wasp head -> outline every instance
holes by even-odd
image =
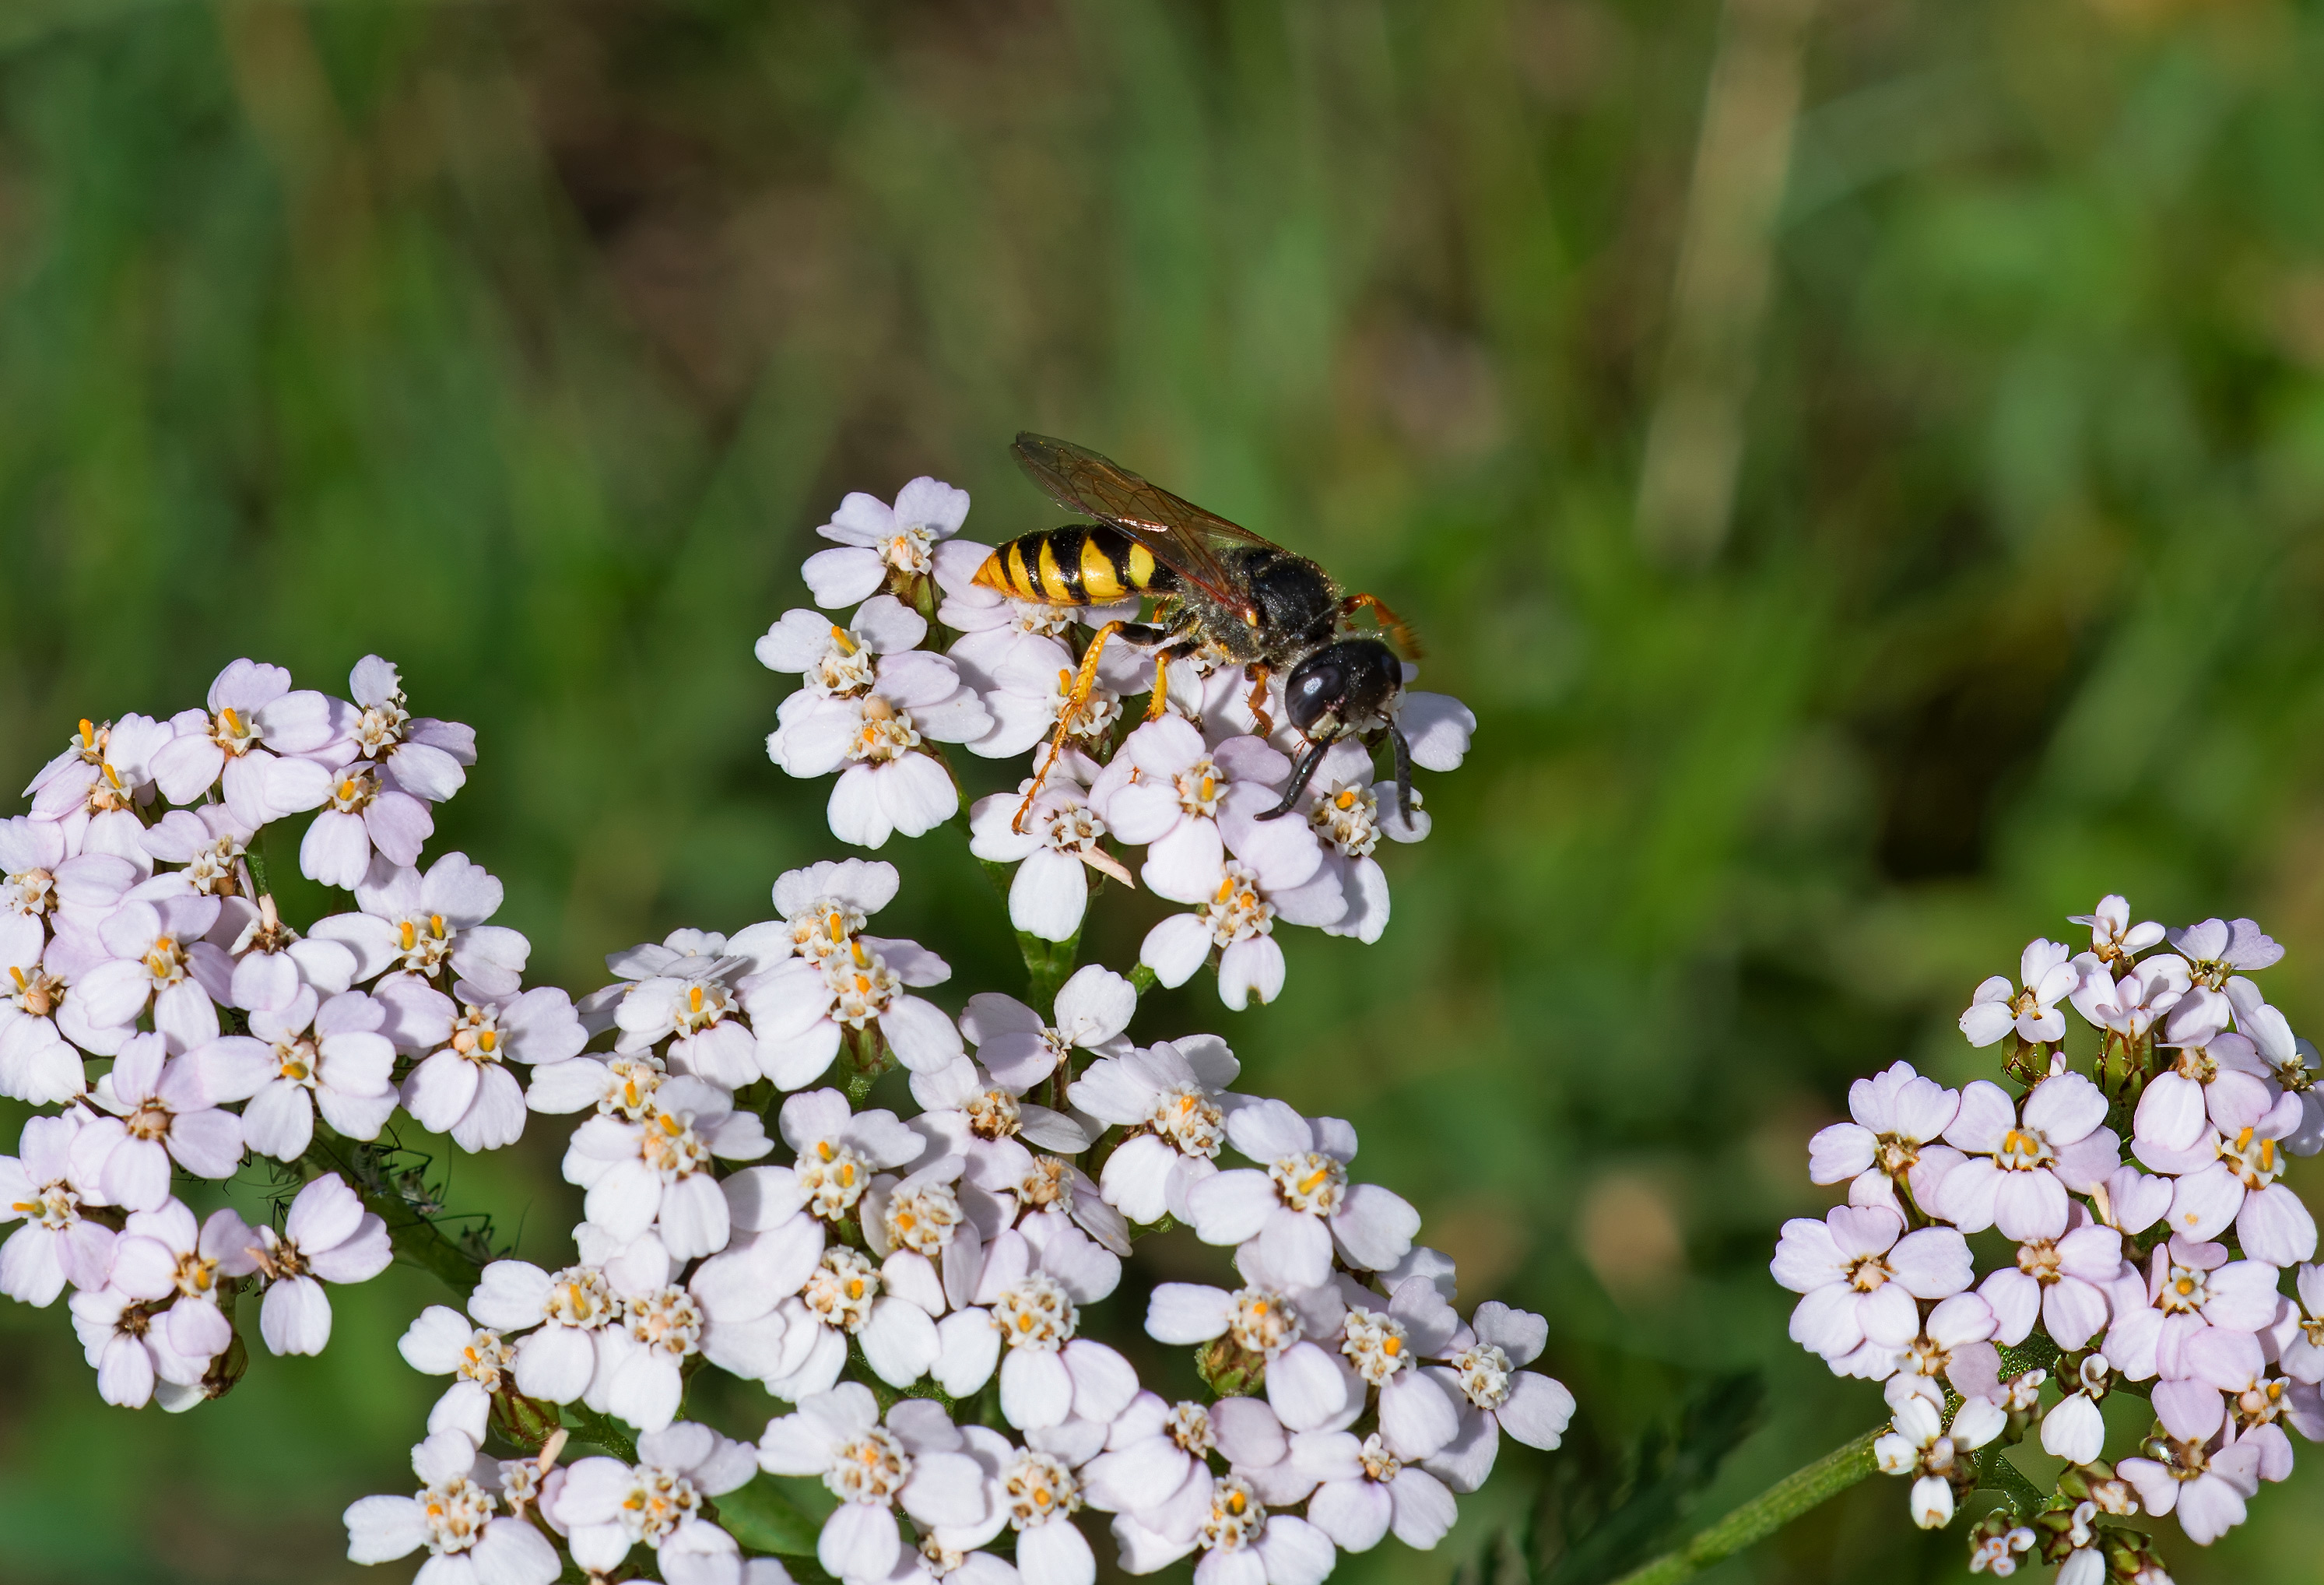
[[[1351,638],[1330,644],[1304,659],[1291,672],[1285,688],[1286,710],[1290,723],[1313,743],[1330,743],[1351,733],[1368,730],[1385,722],[1402,688],[1402,664],[1384,643],[1373,638]]]

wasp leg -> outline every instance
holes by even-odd
[[[1413,660],[1422,659],[1424,653],[1411,626],[1394,611],[1376,597],[1368,593],[1359,593],[1343,598],[1340,606],[1342,617],[1351,616],[1360,609],[1370,607],[1397,647]]]
[[[1036,773],[1033,782],[1012,821],[1012,831],[1022,834],[1023,822],[1064,747],[1077,713],[1094,690],[1098,662],[1107,641],[1130,625],[1112,621],[1097,629],[1060,714],[1056,729]]]
[[[1194,641],[1184,635],[1176,635],[1167,640],[1151,653],[1151,658],[1155,666],[1155,682],[1144,718],[1148,723],[1159,719],[1167,711],[1168,698],[1167,665],[1192,649]]]
[[[1326,744],[1311,742],[1302,753],[1295,766],[1291,781],[1277,805],[1256,817],[1259,820],[1274,820],[1290,811],[1305,791],[1328,748]]]
[[[1408,743],[1399,726],[1391,719],[1388,728],[1394,749],[1395,776],[1399,810],[1406,826],[1410,827],[1414,797],[1412,782],[1410,752]]]
[[[1262,663],[1255,663],[1247,668],[1246,674],[1251,681],[1253,685],[1246,703],[1256,722],[1256,735],[1263,739],[1272,735],[1271,717],[1267,708],[1268,685],[1271,672],[1268,667]]]

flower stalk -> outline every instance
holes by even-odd
[[[1615,1585],[1674,1585],[1748,1547],[1876,1472],[1873,1444],[1888,1428],[1884,1424],[1868,1431],[1790,1475],[1702,1530],[1683,1543],[1621,1577]]]

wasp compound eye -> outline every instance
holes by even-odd
[[[1286,687],[1286,710],[1293,726],[1305,735],[1314,736],[1314,729],[1321,718],[1333,712],[1348,693],[1349,680],[1346,668],[1333,659],[1319,658],[1299,668]]]

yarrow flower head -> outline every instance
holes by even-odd
[[[2072,921],[2091,932],[2086,953],[2039,940],[2024,951],[2018,979],[1988,978],[1960,1024],[1973,1046],[2015,1037],[2002,1071],[2023,1093],[1985,1079],[1944,1090],[1900,1063],[1850,1093],[1855,1121],[1823,1129],[1810,1148],[1812,1179],[1849,1184],[1850,1205],[1786,1225],[1774,1274],[1803,1297],[1793,1336],[1847,1372],[1884,1379],[1895,1421],[1876,1449],[1882,1469],[1912,1478],[1912,1516],[1928,1528],[1950,1522],[1959,1496],[1990,1481],[1984,1462],[2038,1425],[2043,1451],[2067,1462],[2052,1499],[2008,1497],[1972,1530],[1971,1570],[2008,1575],[2029,1553],[2058,1565],[2062,1585],[2169,1579],[2146,1536],[2113,1524],[2126,1515],[2172,1515],[2190,1540],[2206,1545],[2242,1521],[2261,1486],[2292,1473],[2291,1430],[2324,1437],[2312,1311],[2324,1289],[2305,1281],[2317,1244],[2313,1216],[2281,1179],[2287,1153],[2319,1145],[2303,1045],[2250,977],[2283,956],[2253,921],[2209,921],[2181,931],[2140,922],[2120,894]],[[2109,1463],[2107,1397],[2126,1386],[2153,1401],[2153,1432]],[[2014,1242],[1982,1276],[1964,1236],[1991,1228]],[[2056,1006],[2062,998],[2097,1032],[2095,1052],[2069,1039]],[[2297,1265],[2294,1295],[2280,1292],[2283,1272]],[[2122,1161],[2122,1119],[2135,1163]]]
[[[1135,554],[1111,573],[1102,529],[1065,531],[1093,602],[1056,607],[976,582],[990,552],[960,538],[966,495],[920,478],[890,504],[849,496],[806,575],[819,608],[786,611],[758,642],[760,659],[799,681],[778,708],[769,753],[794,775],[832,775],[831,830],[860,847],[933,830],[971,800],[971,852],[1009,867],[1010,915],[1037,971],[1024,995],[951,995],[945,958],[870,928],[899,890],[895,867],[862,859],[804,865],[774,881],[773,918],[669,933],[605,958],[612,981],[581,1001],[525,979],[532,954],[498,878],[464,854],[431,852],[438,814],[477,760],[469,728],[415,714],[396,666],[365,655],[337,698],[245,660],[212,681],[198,709],[86,722],[33,782],[30,814],[0,822],[0,1093],[41,1108],[0,1170],[0,1293],[64,1308],[106,1402],[184,1412],[232,1390],[250,1364],[244,1330],[280,1355],[334,1347],[334,1285],[368,1280],[399,1254],[465,1294],[411,1321],[398,1352],[437,1385],[411,1493],[367,1497],[346,1510],[351,1559],[410,1557],[429,1585],[514,1585],[647,1574],[680,1585],[781,1585],[753,1476],[819,1478],[836,1503],[816,1541],[821,1571],[849,1585],[1089,1585],[1105,1513],[1127,1569],[1196,1553],[1202,1585],[1315,1585],[1341,1551],[1441,1540],[1508,1435],[1555,1447],[1573,1400],[1532,1364],[1550,1345],[1543,1318],[1488,1303],[1462,1321],[1447,1258],[1415,1246],[1418,1213],[1354,1172],[1354,1129],[1237,1091],[1241,1068],[1216,1035],[1131,1035],[1145,985],[1182,983],[1215,955],[1227,1006],[1274,1000],[1284,982],[1277,928],[1307,924],[1372,943],[1389,927],[1385,848],[1425,834],[1410,770],[1456,767],[1475,722],[1454,700],[1407,691],[1365,722],[1288,709],[1282,680],[1205,650],[1177,681],[1157,673],[1157,642]],[[487,1223],[455,1214],[428,1161],[513,1145],[537,1117],[564,1117],[563,1173],[582,1193],[569,1251],[518,1260]],[[1196,909],[1150,932],[1139,977],[1073,962],[1102,894],[1094,876]],[[1188,1222],[1225,1285],[1185,1282],[1118,1302],[1136,1233]],[[789,1404],[751,1448],[681,1417],[705,1372],[751,1380]],[[1116,1329],[1144,1309],[1150,1334],[1199,1341],[1204,1394],[1172,1404],[1146,1390]],[[2244,1358],[2197,1350],[2255,1439],[2302,1413]],[[354,895],[351,910],[295,918],[268,873],[295,846],[306,878]],[[962,792],[950,746],[1031,763]],[[2291,1036],[2237,1009],[2272,1073]],[[988,1409],[956,1424],[944,1402],[990,1393]],[[1351,730],[1326,753],[1288,723]],[[1932,1318],[1930,1353],[1969,1347]]]

